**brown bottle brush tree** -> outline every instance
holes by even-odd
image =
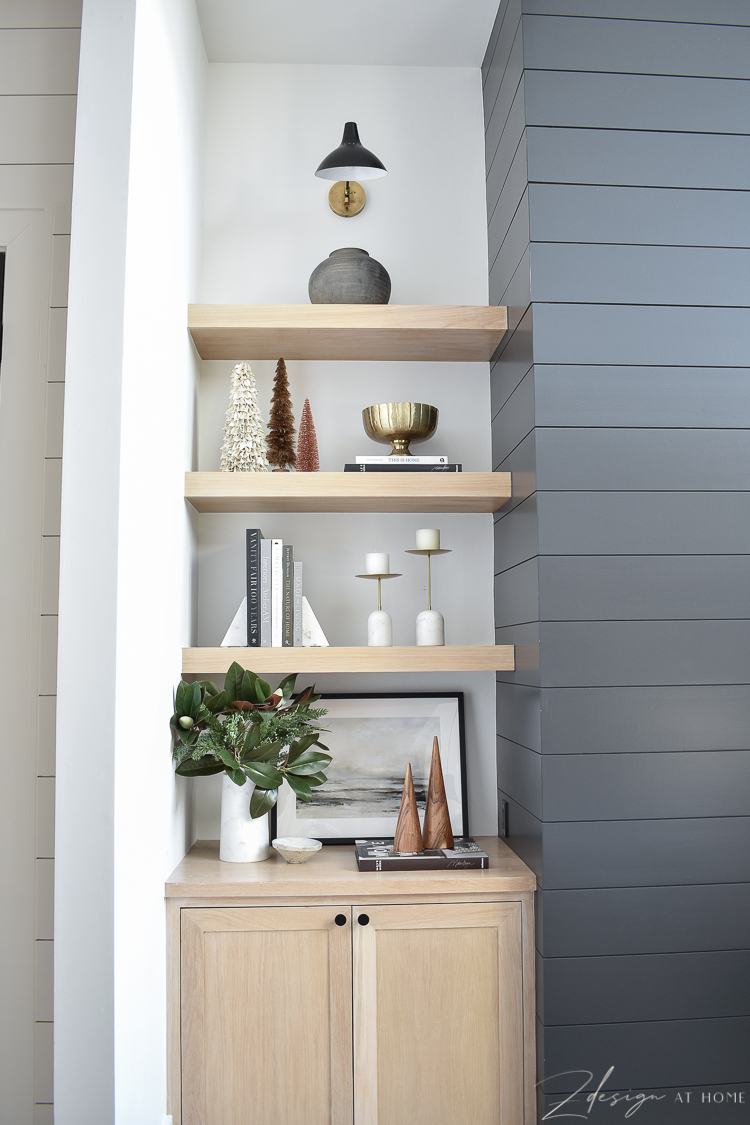
[[[299,472],[318,472],[320,467],[317,440],[309,399],[306,398],[303,407],[298,434],[296,467]]]
[[[286,367],[284,360],[279,358],[276,368],[268,427],[269,432],[267,440],[267,457],[270,464],[278,465],[277,471],[296,466],[296,456],[294,444],[295,426]]]

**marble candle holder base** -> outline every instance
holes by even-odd
[[[416,646],[445,646],[444,620],[442,614],[438,611],[429,609],[419,612],[416,621]]]
[[[232,862],[257,862],[269,859],[269,819],[268,814],[255,819],[250,818],[249,803],[255,787],[249,780],[242,786],[237,786],[225,772],[222,777],[220,860]]]
[[[371,613],[368,618],[368,646],[373,647],[388,647],[392,646],[392,620],[390,615],[387,611],[377,610]]]

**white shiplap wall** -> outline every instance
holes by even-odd
[[[36,777],[35,860],[35,886],[28,888],[23,908],[34,914],[28,930],[34,934],[35,969],[33,995],[21,995],[2,1012],[6,1032],[20,1042],[35,1043],[27,1057],[14,1060],[13,1083],[7,1087],[0,1105],[1,1125],[53,1125],[52,1045],[53,995],[52,965],[54,857],[55,723],[59,527],[68,259],[81,0],[0,0],[0,209],[44,208],[51,217],[50,276],[42,279],[43,300],[48,307],[44,460],[44,508],[40,533],[41,583],[38,620],[28,624],[40,639],[36,736],[24,747],[4,747],[3,753],[22,751],[29,756],[29,778]],[[33,487],[33,482],[14,481],[15,488]],[[28,1021],[34,1020],[33,1039],[28,1033]]]

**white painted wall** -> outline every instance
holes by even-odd
[[[346,245],[362,246],[387,267],[393,282],[392,303],[439,304],[486,304],[488,299],[483,120],[479,70],[461,68],[213,64],[209,65],[202,298],[206,302],[306,303],[308,274],[332,250]],[[454,552],[434,561],[434,605],[445,614],[448,644],[493,643],[492,524],[490,516],[426,515],[266,515],[260,516],[199,516],[199,645],[218,645],[244,593],[244,528],[260,525],[265,534],[291,541],[305,564],[305,590],[332,645],[366,644],[366,617],[375,604],[373,586],[353,577],[364,569],[365,550],[390,550],[392,567],[405,575],[384,586],[384,603],[394,618],[394,644],[413,644],[415,614],[427,605],[425,561],[405,554],[418,527],[440,525],[444,544]],[[324,470],[339,470],[358,453],[387,451],[366,439],[361,422],[362,407],[383,400],[429,401],[441,410],[438,434],[419,451],[447,453],[471,472],[491,469],[488,364],[288,362],[297,418],[306,396],[311,400]],[[471,831],[496,833],[494,675],[444,674],[400,677],[324,676],[317,681],[321,689],[353,691],[466,690]],[[312,175],[320,160],[339,143],[344,120],[357,120],[363,142],[383,160],[390,175],[368,183],[366,210],[351,220],[333,215],[326,201],[330,184]],[[203,363],[198,424],[198,467],[217,470],[231,363]],[[215,838],[220,830],[216,779],[200,779],[195,788],[197,836]],[[253,362],[265,418],[270,397],[274,362]]]
[[[208,302],[307,303],[307,281],[314,267],[333,250],[343,246],[360,246],[384,264],[392,278],[391,304],[487,304],[488,296],[484,144],[480,70],[465,68],[236,64],[210,64],[207,121],[205,212],[202,299]],[[388,177],[365,183],[368,199],[364,212],[351,219],[335,216],[326,203],[330,182],[314,178],[315,167],[339,144],[345,120],[357,120],[363,145],[372,150],[388,168]]]
[[[76,152],[64,462],[60,620],[58,861],[56,1121],[61,1125],[100,1125],[108,1121],[162,1124],[166,1107],[166,1065],[164,881],[192,840],[188,789],[172,772],[168,723],[181,664],[181,646],[191,640],[193,532],[183,498],[183,472],[192,465],[196,361],[185,330],[185,307],[196,296],[200,235],[199,198],[206,58],[192,0],[121,0],[86,0],[83,19],[80,111]]]

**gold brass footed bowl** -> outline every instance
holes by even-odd
[[[411,456],[410,442],[422,442],[432,437],[436,431],[438,420],[438,409],[430,405],[412,402],[375,404],[363,410],[363,423],[367,436],[377,442],[392,444],[390,456],[399,457]]]

